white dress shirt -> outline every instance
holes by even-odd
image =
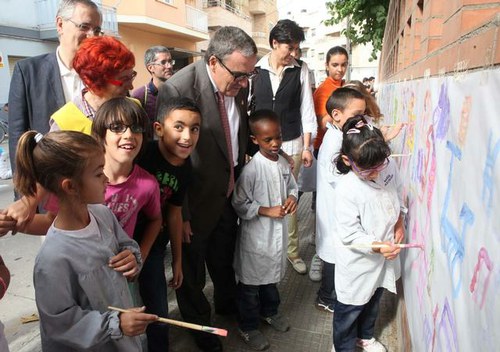
[[[79,76],[73,68],[71,69],[67,68],[61,60],[59,54],[60,48],[58,45],[56,52],[56,56],[61,78],[62,85],[65,99],[66,103],[72,101],[74,97],[81,93],[84,86]]]
[[[301,105],[300,109],[302,128],[302,133],[311,133],[311,143],[317,131],[317,123],[310,81],[309,70],[307,65],[304,61],[301,66],[298,63],[294,58],[288,67],[286,65],[279,75],[274,71],[269,62],[270,54],[269,53],[260,59],[256,66],[269,71],[269,75],[273,93],[273,100],[286,70],[295,67],[301,67],[300,76],[301,88]],[[303,138],[302,136],[290,141],[283,142],[282,147],[283,151],[290,155],[299,154],[302,152],[303,146]]]
[[[240,113],[238,109],[235,101],[235,97],[224,96],[224,101],[230,127],[231,141],[233,160],[233,165],[234,167],[238,165],[239,146],[238,135],[239,128],[240,122]],[[210,70],[208,65],[206,65],[207,71],[208,76],[211,82],[214,89],[214,99],[216,99],[215,94],[219,91],[211,75]]]

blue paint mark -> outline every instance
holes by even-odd
[[[487,210],[487,214],[490,215],[492,207],[492,202],[494,191],[494,178],[493,176],[495,163],[499,153],[500,153],[500,140],[497,140],[495,146],[492,151],[492,134],[490,131],[488,141],[488,150],[486,158],[486,162],[483,174],[483,181],[482,200],[485,205]]]
[[[448,95],[447,86],[446,82],[441,85],[441,87],[438,104],[433,113],[433,123],[435,127],[436,134],[436,138],[439,140],[444,139],[446,135],[450,124],[450,103]]]
[[[441,217],[441,249],[446,253],[453,286],[453,297],[456,298],[460,290],[462,281],[461,267],[464,257],[464,240],[467,229],[474,223],[474,215],[466,203],[463,204],[460,213],[460,222],[462,223],[460,231],[456,229],[447,216],[451,195],[453,168],[455,159],[461,160],[462,154],[458,146],[447,140],[447,146],[452,154],[450,165],[446,192]]]

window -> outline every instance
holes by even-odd
[[[322,53],[318,53],[318,60],[322,60],[321,61],[325,59],[325,55],[324,52],[320,52]]]

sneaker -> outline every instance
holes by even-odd
[[[290,329],[290,325],[287,318],[279,314],[269,317],[261,317],[261,319],[270,325],[276,330],[281,332],[285,332],[289,330]]]
[[[317,282],[321,281],[322,275],[322,261],[316,253],[312,258],[309,271],[309,277],[312,281]]]
[[[374,338],[369,339],[361,339],[357,338],[356,345],[364,351],[371,352],[385,352],[387,351],[385,347],[378,341]]]
[[[288,260],[291,264],[293,268],[296,272],[300,274],[304,274],[307,272],[307,268],[306,265],[303,260],[299,257],[293,259],[289,257],[288,256]]]
[[[243,331],[239,329],[238,330],[238,331],[240,335],[243,339],[246,344],[251,348],[255,350],[260,351],[267,349],[270,345],[266,337],[258,330]]]
[[[315,303],[316,308],[319,310],[331,313],[335,312],[334,311],[334,304],[332,303],[329,304],[325,302],[318,296]]]

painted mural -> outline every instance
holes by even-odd
[[[500,351],[500,98],[500,68],[382,85],[377,98],[385,117],[384,123],[389,124],[401,121],[407,123],[397,139],[391,141],[391,148],[397,157],[405,184],[404,193],[409,211],[406,220],[406,241],[410,243],[423,243],[424,249],[406,249],[401,258],[404,267],[402,276],[409,327],[413,351]]]

